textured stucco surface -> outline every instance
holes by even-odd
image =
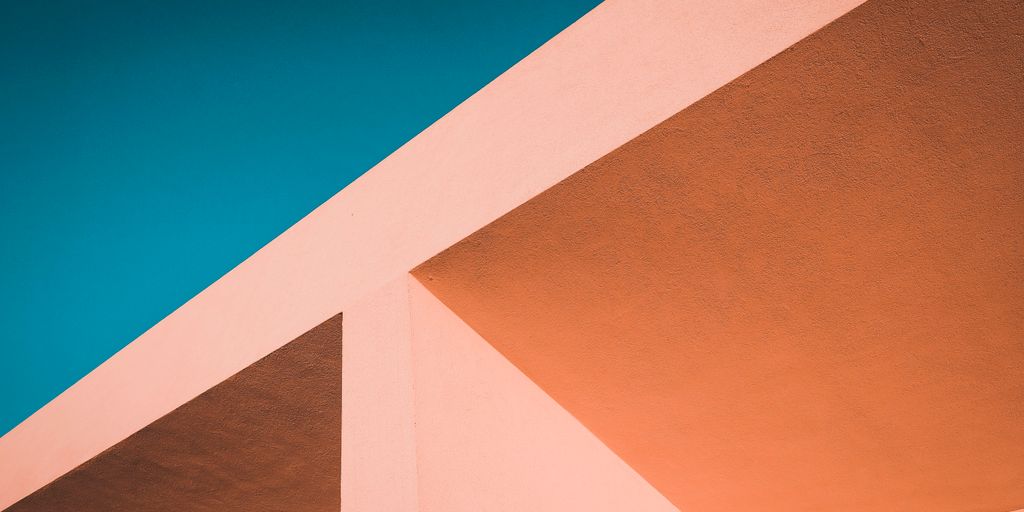
[[[425,286],[683,510],[859,510],[1006,511],[1024,506],[1024,130],[1024,4],[1018,1],[871,1],[457,244],[413,271]]]
[[[324,511],[336,512],[340,509],[341,363],[342,316],[337,315],[7,509],[11,512],[98,511]]]

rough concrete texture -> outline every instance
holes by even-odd
[[[869,2],[423,264],[413,274],[466,322],[683,510],[834,510],[1006,511],[1024,506],[1024,87],[1024,4],[1018,1],[896,0]]]
[[[340,508],[341,363],[342,317],[337,315],[7,509],[11,512],[96,511],[279,511],[292,510],[337,512]]]

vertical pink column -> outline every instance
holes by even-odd
[[[342,509],[349,512],[384,511],[404,512],[418,510],[411,340],[407,278],[403,276],[372,293],[343,313],[342,465],[341,478]]]

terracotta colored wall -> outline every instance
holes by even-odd
[[[337,512],[340,506],[341,364],[342,318],[339,314],[5,510],[10,512],[209,511],[267,512],[289,510]]]
[[[428,261],[414,273],[438,297],[683,510],[862,510],[1001,511],[1024,505],[1024,122],[1024,4],[1017,1],[887,0],[868,3]]]

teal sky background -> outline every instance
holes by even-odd
[[[28,1],[0,0],[0,397],[0,435],[10,429],[448,111],[599,3],[595,0],[253,1],[206,0]]]

